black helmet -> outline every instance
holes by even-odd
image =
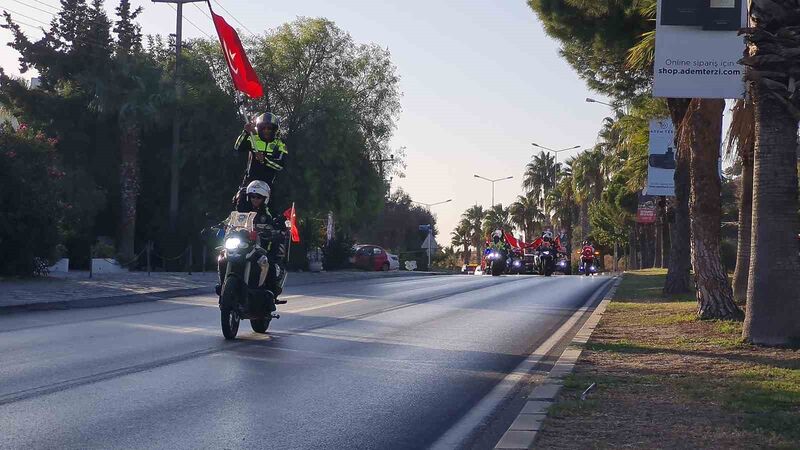
[[[259,136],[260,137],[265,140],[270,141],[274,140],[276,132],[280,126],[280,119],[274,113],[266,112],[257,117],[256,122],[256,129]]]

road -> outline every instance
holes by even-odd
[[[222,340],[216,298],[213,294],[102,308],[24,313],[0,316],[0,449],[226,448],[346,448],[403,449],[428,447],[439,439],[594,294],[608,285],[606,277],[446,276],[417,276],[301,286],[287,289],[288,304],[280,307],[281,319],[273,321],[268,335],[254,334],[243,320],[237,341]],[[467,435],[463,446],[475,446],[485,429]],[[510,400],[499,408],[512,408]]]

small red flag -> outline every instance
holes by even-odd
[[[286,210],[283,214],[286,219],[290,221],[291,242],[298,243],[300,242],[299,232],[297,228],[296,221],[296,216],[295,207],[293,203],[292,206]]]
[[[216,14],[211,10],[212,17],[235,88],[252,98],[258,98],[264,95],[263,88],[257,76],[246,55],[238,35],[235,30],[226,22],[224,18]]]

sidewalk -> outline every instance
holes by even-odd
[[[87,272],[71,272],[50,277],[24,280],[0,280],[0,314],[22,311],[107,306],[125,303],[134,303],[202,293],[212,293],[217,277],[215,272],[193,273],[195,274],[154,272],[149,276],[146,272],[131,272],[111,274],[96,274],[90,279]],[[287,279],[287,287],[354,280],[378,278],[429,275],[436,273],[399,271],[385,272],[335,271],[318,273],[306,272],[290,272]]]

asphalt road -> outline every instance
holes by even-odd
[[[171,449],[274,448],[406,449],[428,447],[451,428],[529,354],[609,280],[603,277],[473,276],[420,276],[321,284],[287,289],[288,304],[278,308],[282,318],[271,323],[269,335],[254,334],[243,320],[237,341],[223,341],[214,294],[103,308],[25,313],[0,316],[0,449],[167,448]]]

